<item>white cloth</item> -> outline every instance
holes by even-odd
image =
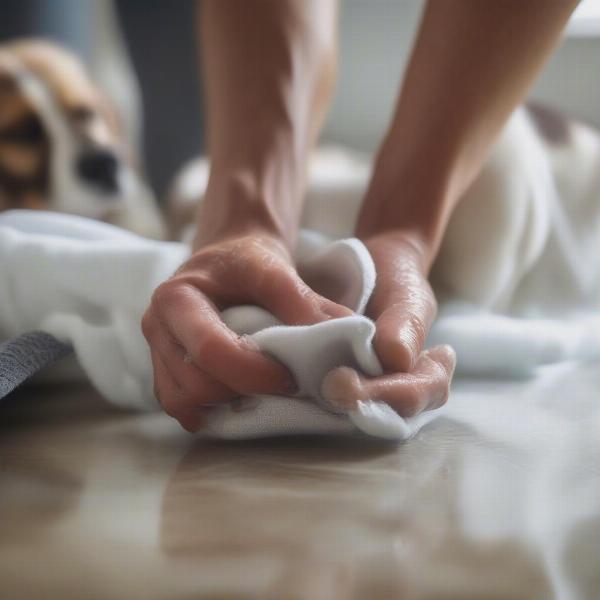
[[[527,375],[543,364],[600,357],[600,273],[593,241],[600,239],[599,189],[582,176],[582,164],[592,173],[600,155],[598,139],[586,129],[577,130],[580,152],[568,166],[557,171],[556,162],[535,138],[523,114],[515,114],[486,168],[452,218],[432,279],[437,295],[444,300],[427,345],[443,342],[454,346],[458,355],[458,373],[481,375]],[[146,240],[103,224],[62,215],[13,211],[0,216],[0,340],[39,328],[73,344],[81,366],[95,387],[113,403],[134,408],[154,407],[151,362],[138,324],[154,288],[174,271],[189,254],[186,245]],[[346,363],[374,376],[380,369],[370,345],[373,325],[361,316],[306,328],[264,328],[270,318],[258,309],[239,308],[222,315],[236,331],[251,333],[264,349],[279,357],[295,374],[305,399],[262,397],[245,411],[218,410],[207,432],[218,437],[237,438],[298,432],[309,433],[364,431],[369,434],[405,440],[439,410],[413,420],[403,420],[375,399],[350,415],[339,415],[323,405],[318,390],[327,369]],[[354,239],[327,245],[327,240],[349,235],[368,173],[368,163],[345,154],[324,154],[312,165],[304,224],[307,230],[297,258],[346,280],[345,303],[361,311],[374,283],[373,266],[365,247]],[[579,179],[575,186],[565,175],[573,170]]]
[[[298,398],[263,396],[255,397],[248,410],[236,410],[226,407],[216,413],[209,422],[207,431],[216,436],[227,438],[240,438],[297,433],[350,432],[357,429],[374,436],[400,440],[407,439],[432,417],[431,412],[407,419],[400,418],[387,404],[373,400],[358,403],[357,408],[345,414],[332,414],[332,408],[321,397],[321,385],[328,372],[341,365],[351,366],[370,377],[384,373],[371,344],[376,328],[371,320],[363,316],[353,316],[308,326],[284,326],[265,310],[252,306],[230,308],[222,313],[223,321],[236,333],[249,335],[262,350],[275,357],[291,370],[299,387]],[[321,277],[335,277],[343,284],[336,300],[362,315],[375,284],[376,277],[374,264],[365,246],[358,239],[346,239],[328,243],[305,233],[301,237],[298,259],[304,271]]]

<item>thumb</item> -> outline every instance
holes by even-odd
[[[423,304],[416,307],[402,304],[396,304],[386,309],[376,321],[376,333],[374,343],[375,349],[385,370],[389,372],[412,372],[425,343],[430,326],[435,314],[434,304]]]
[[[437,304],[431,287],[426,279],[420,276],[390,281],[374,298],[372,315],[376,321],[375,349],[386,371],[395,372],[411,372],[421,353],[437,310]]]
[[[377,266],[377,278],[376,287],[367,307],[367,314],[376,322],[375,349],[385,370],[389,372],[412,372],[422,350],[437,309],[436,299],[425,274],[423,255],[423,249],[420,243],[408,238],[392,236],[373,238],[367,245]]]
[[[286,264],[282,264],[269,272],[269,276],[262,282],[258,300],[261,305],[284,323],[290,325],[309,325],[335,318],[345,317],[353,314],[352,310],[334,302],[318,294],[307,285],[298,274],[293,266]]]

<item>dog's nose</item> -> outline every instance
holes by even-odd
[[[119,164],[117,156],[114,152],[107,150],[97,150],[92,152],[88,152],[79,157],[76,167],[78,175],[87,182],[96,186],[108,193],[113,193],[117,191],[118,187],[117,177]]]

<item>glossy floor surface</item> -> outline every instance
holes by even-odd
[[[164,414],[135,415],[113,411],[87,388],[21,391],[0,408],[0,599],[105,599],[364,599],[411,598],[476,600],[495,599],[600,598],[600,365],[562,366],[549,369],[533,381],[457,381],[446,413],[402,447],[358,439],[301,438],[237,443],[206,442],[184,433]]]

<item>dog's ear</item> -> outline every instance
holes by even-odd
[[[0,101],[4,95],[14,93],[16,85],[15,80],[13,76],[0,62]]]
[[[104,95],[90,78],[84,65],[80,58],[65,48],[53,42],[41,39],[21,39],[10,43],[6,47],[26,69],[35,75],[49,87],[58,102],[67,110],[76,110],[80,107],[101,111],[102,115],[116,128],[117,124],[116,117]]]
[[[10,63],[5,51],[0,50],[0,92],[4,91],[8,88],[14,87],[15,83],[13,72],[10,68]]]
[[[18,87],[16,77],[13,69],[4,52],[0,50],[0,126],[2,123],[2,117],[6,115],[8,105],[18,92]]]
[[[45,82],[52,90],[55,97],[67,111],[73,114],[81,112],[84,121],[86,112],[97,113],[105,124],[115,140],[122,139],[123,127],[119,116],[111,104],[106,94],[93,82],[81,60],[70,51],[52,42],[38,39],[29,39],[10,43],[10,49],[27,68]]]

